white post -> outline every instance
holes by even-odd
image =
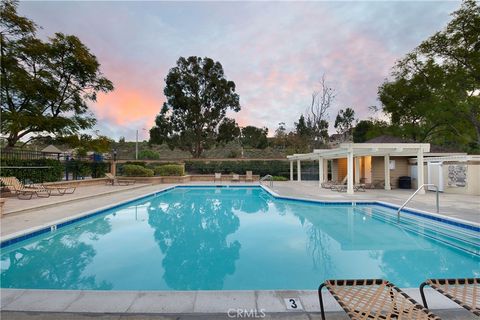
[[[135,159],[138,160],[138,128],[136,131],[136,137],[135,152]]]
[[[347,157],[347,194],[354,194],[354,187],[353,189],[354,184],[353,175],[354,173],[353,150],[349,150]]]
[[[321,187],[321,185],[324,181],[324,160],[323,158],[319,158],[319,187]]]
[[[391,190],[390,181],[390,158],[389,154],[388,154],[384,156],[384,171],[385,185],[384,189],[387,190]]]
[[[420,147],[417,152],[417,188],[424,184],[424,166],[423,149]],[[425,189],[423,188],[420,190],[419,190],[418,194],[425,194]]]
[[[293,181],[293,161],[290,161],[290,181]]]
[[[323,174],[324,180],[328,180],[328,161],[330,160],[324,159],[322,160],[324,164],[323,165]]]
[[[355,184],[359,184],[360,182],[360,159],[359,157],[355,157],[355,173],[354,178]]]
[[[301,161],[299,160],[297,160],[297,181],[301,181]]]

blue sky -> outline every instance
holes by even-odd
[[[285,122],[290,129],[309,103],[312,91],[316,89],[323,74],[338,96],[330,112],[330,120],[334,120],[339,109],[352,106],[359,118],[366,118],[372,115],[367,107],[378,104],[377,87],[387,78],[395,62],[428,37],[443,28],[450,19],[449,14],[460,6],[458,1],[404,2],[381,1],[371,2],[199,2],[129,2],[121,1],[91,2],[71,1],[53,2],[20,2],[19,13],[32,19],[43,28],[39,33],[42,38],[60,32],[77,35],[100,60],[102,72],[115,84],[115,91],[100,96],[97,102],[89,105],[99,121],[97,128],[101,133],[117,138],[124,135],[128,140],[134,138],[136,129],[150,128],[165,99],[163,95],[164,80],[169,70],[180,56],[208,56],[222,63],[227,78],[236,82],[242,108],[239,113],[231,114],[242,125],[267,126],[272,134],[279,122]],[[141,131],[140,138],[147,138],[147,131]]]

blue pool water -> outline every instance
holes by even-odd
[[[1,252],[1,288],[136,290],[217,290],[272,289],[316,289],[323,280],[333,278],[387,278],[401,287],[416,287],[427,278],[460,278],[480,275],[479,233],[407,214],[397,223],[394,210],[376,205],[319,204],[277,199],[259,187],[225,188],[195,188],[181,187],[136,201],[44,234],[4,247]]]

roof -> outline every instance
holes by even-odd
[[[425,153],[430,152],[430,144],[426,143],[341,143],[338,148],[332,149],[315,149],[313,152],[304,154],[296,154],[286,157],[290,160],[318,160],[319,158],[330,159],[345,158],[350,153],[352,153],[354,157],[365,156],[383,156],[387,155],[396,156],[417,156],[417,154],[420,149]]]
[[[383,135],[376,137],[369,140],[364,143],[414,143],[416,142],[410,139],[405,139],[401,137],[394,136],[388,135]],[[445,146],[433,144],[431,144],[430,152],[435,153],[447,153],[445,154],[454,153],[460,153],[464,154],[463,150],[459,149],[458,146]]]
[[[52,145],[50,145],[48,146],[42,150],[41,151],[41,152],[50,153],[63,153],[63,151]]]

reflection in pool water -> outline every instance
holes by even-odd
[[[480,274],[479,257],[411,232],[394,224],[385,223],[371,214],[373,210],[390,210],[371,206],[326,206],[275,199],[260,188],[178,188],[171,191],[147,198],[47,234],[1,249],[1,287],[22,288],[130,290],[216,290],[271,289],[314,289],[326,278],[387,278],[402,287],[415,287],[427,277],[471,277]]]

